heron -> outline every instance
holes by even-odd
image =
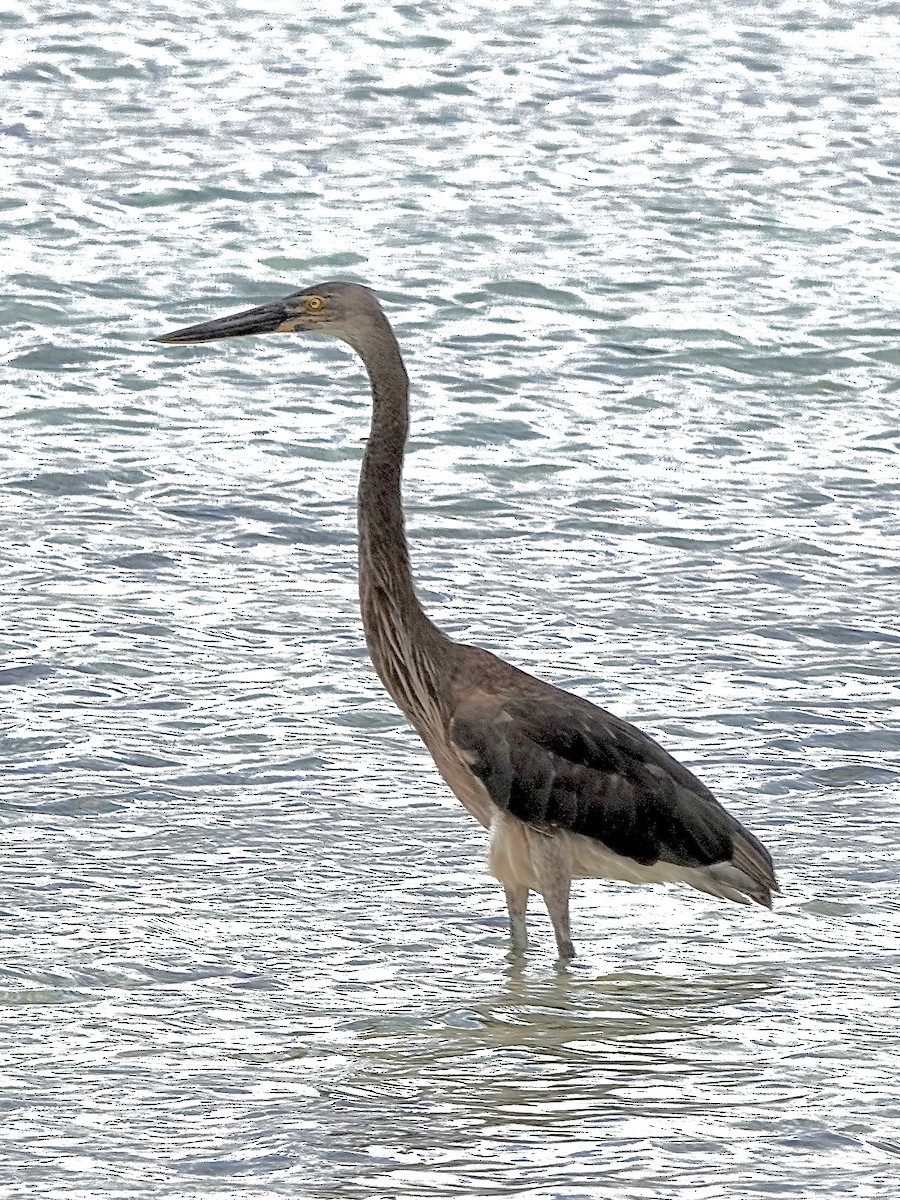
[[[405,530],[401,478],[409,421],[409,380],[398,341],[374,291],[359,283],[326,281],[241,312],[169,332],[155,340],[174,346],[271,333],[315,332],[332,335],[350,346],[363,361],[371,388],[371,423],[358,486],[358,576],[362,622],[369,655],[385,689],[424,742],[439,772],[465,808],[488,832],[488,866],[505,892],[512,951],[523,952],[527,943],[526,910],[531,892],[541,895],[552,923],[559,960],[575,957],[570,927],[570,893],[573,878],[604,878],[639,883],[686,883],[715,897],[770,907],[778,889],[771,856],[763,844],[720,804],[711,791],[646,733],[591,702],[520,670],[484,649],[454,642],[429,619],[416,594]]]

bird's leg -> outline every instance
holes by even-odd
[[[538,839],[533,839],[534,860],[539,870],[539,890],[544,900],[553,926],[559,957],[566,960],[575,957],[575,949],[571,940],[569,910],[571,882],[571,856],[561,838],[552,834],[544,834]]]
[[[575,949],[571,940],[569,911],[570,879],[567,875],[555,879],[543,888],[541,893],[544,900],[553,926],[559,957],[563,959],[575,958]]]
[[[517,884],[505,884],[504,888],[510,923],[510,933],[513,950],[524,951],[527,945],[526,910],[529,894],[529,889],[525,886]]]

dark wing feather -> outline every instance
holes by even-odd
[[[460,704],[451,723],[452,739],[498,806],[526,822],[540,826],[558,826],[597,840],[614,852],[648,866],[660,860],[686,867],[699,867],[733,860],[737,846],[745,844],[751,858],[759,861],[753,873],[764,890],[775,886],[769,854],[720,804],[698,779],[640,730],[581,699],[548,686],[547,690],[510,696],[479,695]]]

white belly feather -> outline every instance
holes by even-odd
[[[728,862],[705,867],[685,867],[661,861],[646,866],[615,853],[592,838],[562,829],[544,830],[526,824],[507,813],[495,808],[495,815],[490,827],[489,870],[503,885],[520,885],[541,893],[545,890],[548,860],[554,862],[557,870],[566,871],[571,878],[600,878],[650,884],[684,882],[701,891],[742,903],[750,903],[743,891],[753,882]],[[546,852],[547,839],[555,840],[554,853],[551,857]]]

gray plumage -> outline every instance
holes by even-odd
[[[709,893],[741,902],[751,899],[769,906],[777,885],[770,856],[764,846],[721,806],[700,781],[643,732],[587,701],[530,676],[481,649],[453,643],[427,618],[416,596],[405,535],[400,479],[408,427],[408,379],[396,338],[373,292],[362,285],[330,282],[299,291],[271,304],[164,335],[158,341],[174,344],[210,341],[254,333],[320,331],[344,340],[360,355],[370,378],[373,420],[361,470],[358,498],[360,602],[368,650],[385,687],[423,739],[443,777],[473,816],[491,831],[489,864],[505,889],[514,947],[525,946],[525,910],[530,891],[539,891],[547,904],[561,957],[574,955],[569,928],[569,893],[572,878],[596,876],[648,882],[684,882]]]

